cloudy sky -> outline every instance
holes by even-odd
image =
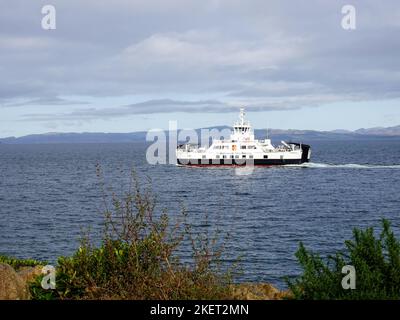
[[[168,127],[168,120],[177,120],[179,127],[185,128],[229,124],[236,118],[239,106],[247,106],[248,117],[256,128],[338,129],[355,129],[364,127],[400,125],[400,4],[398,0],[344,0],[271,1],[261,0],[240,1],[236,0],[63,0],[0,0],[0,137],[19,136],[32,133],[100,131],[111,132],[127,132]],[[48,4],[56,7],[56,30],[44,30],[41,25],[43,6]],[[342,29],[342,6],[350,4],[356,8],[356,30]]]

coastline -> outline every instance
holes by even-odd
[[[34,293],[32,290],[32,286],[37,283],[41,282],[46,273],[44,264],[38,264],[34,266],[28,261],[35,261],[33,260],[23,260],[8,258],[8,259],[17,263],[18,267],[14,267],[9,264],[0,262],[0,300],[35,300]],[[293,298],[290,290],[285,290],[281,291],[269,283],[254,283],[244,282],[246,283],[230,284],[229,287],[229,295],[223,300],[280,300]],[[114,297],[108,297],[112,300]]]

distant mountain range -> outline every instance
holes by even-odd
[[[362,128],[354,131],[340,130],[327,131],[305,130],[292,130],[271,129],[267,131],[272,140],[282,140],[291,141],[289,140],[304,142],[319,140],[342,140],[393,139],[400,139],[400,125],[393,127],[378,127],[366,129]],[[91,133],[87,132],[79,133],[55,133],[35,134],[18,137],[14,137],[0,138],[0,143],[5,144],[28,144],[51,143],[121,143],[145,141],[147,132],[143,132],[120,133],[105,133],[101,132]],[[266,130],[256,129],[255,134],[258,139],[266,136]],[[230,127],[224,126],[211,127],[221,130]],[[200,132],[201,128],[196,130]]]

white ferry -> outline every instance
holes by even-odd
[[[176,156],[178,165],[201,166],[226,165],[224,166],[257,165],[269,166],[278,165],[301,164],[310,161],[311,149],[309,145],[298,143],[281,141],[281,145],[274,147],[271,142],[271,139],[267,138],[262,140],[255,139],[254,132],[249,122],[245,120],[245,115],[244,108],[240,108],[240,114],[239,121],[235,123],[229,139],[220,140],[214,139],[210,147],[203,147],[191,144],[182,144],[177,147]]]

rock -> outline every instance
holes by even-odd
[[[20,277],[12,267],[7,264],[0,263],[0,300],[26,300],[30,298],[29,291],[25,281]]]
[[[33,267],[21,267],[17,273],[22,279],[24,282],[28,283],[32,282],[35,278],[41,275],[42,273],[43,266],[37,266]]]
[[[251,283],[242,283],[244,284],[233,285],[231,286],[232,298],[242,300],[279,300],[290,297],[290,291],[280,291],[270,284],[266,283],[255,284]]]

